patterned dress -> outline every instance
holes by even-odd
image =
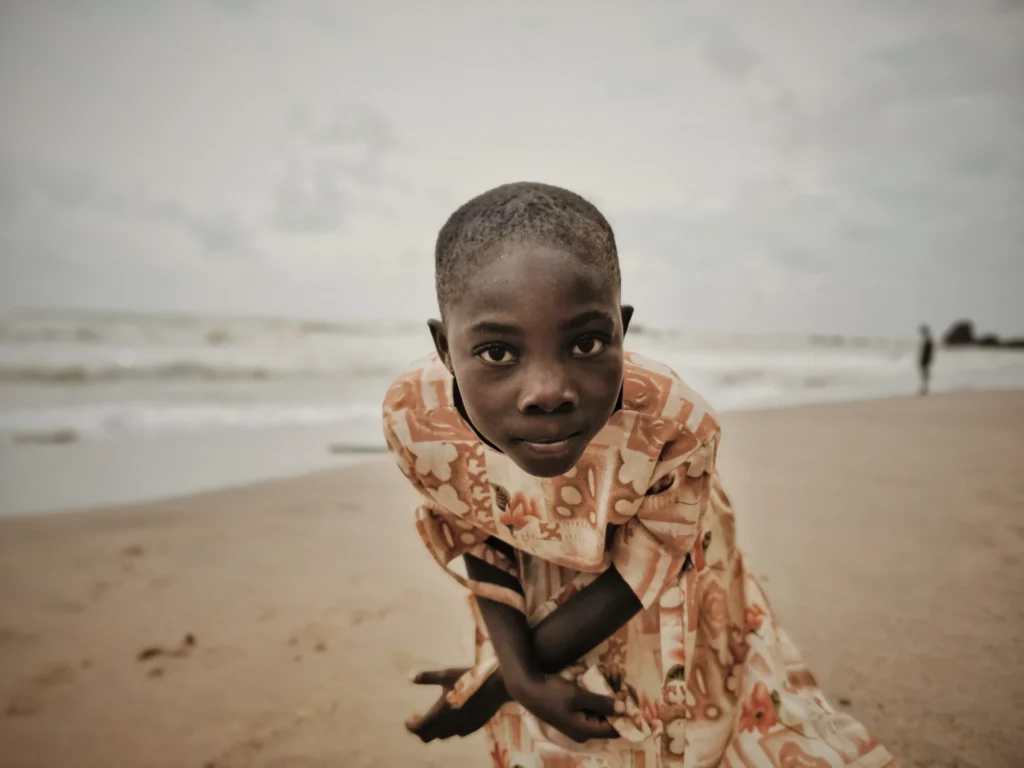
[[[459,707],[498,666],[475,600],[477,595],[514,606],[534,625],[609,567],[615,567],[640,599],[644,610],[563,675],[586,688],[624,700],[627,712],[611,720],[621,738],[576,745],[513,702],[503,707],[486,727],[495,768],[755,768],[896,768],[896,761],[857,721],[831,707],[771,611],[768,600],[736,547],[734,515],[715,468],[721,428],[706,403],[669,368],[627,353],[621,405],[572,470],[554,479],[530,476],[480,438],[457,409],[453,378],[434,355],[398,378],[388,390],[383,409],[386,439],[399,467],[420,494],[415,524],[431,556],[467,591],[476,624],[476,663],[450,694],[451,703]],[[523,591],[469,579],[461,565],[465,553],[482,559],[516,577]]]

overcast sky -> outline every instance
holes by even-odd
[[[540,180],[573,188],[599,204],[617,230],[627,299],[638,306],[638,323],[726,330],[817,331],[908,335],[924,320],[940,328],[966,315],[988,330],[1024,334],[1024,4],[1019,0],[694,0],[685,3],[546,0],[535,2],[228,0],[4,0],[0,10],[0,306],[60,306],[411,320],[433,314],[432,249],[437,230],[456,205],[493,185],[514,180]]]

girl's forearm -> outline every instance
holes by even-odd
[[[643,608],[636,595],[612,566],[592,583],[570,598],[543,620],[533,629],[532,638],[538,662],[545,672],[555,673],[574,663],[614,634]]]
[[[477,596],[477,604],[496,654],[506,689],[513,696],[518,688],[544,672],[534,650],[531,631],[524,614],[508,605]],[[466,555],[464,559],[468,576],[474,580],[496,584],[521,592],[521,586],[516,579],[505,572],[471,555]]]
[[[539,674],[554,674],[573,664],[612,635],[642,609],[639,599],[614,568],[609,568],[592,583],[569,599],[531,630],[523,614],[507,605],[478,597],[478,604],[492,641],[507,686],[514,690],[519,683]],[[466,556],[467,574],[472,578],[522,590],[513,578],[506,573],[472,556]]]

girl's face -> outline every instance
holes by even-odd
[[[623,381],[623,338],[633,309],[618,304],[618,291],[611,281],[570,253],[557,248],[528,244],[506,244],[467,279],[462,293],[446,310],[446,322],[430,321],[430,327],[440,357],[456,379],[467,415],[479,433],[529,474],[548,478],[570,470],[614,411]]]

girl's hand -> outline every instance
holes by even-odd
[[[613,739],[618,737],[618,733],[606,718],[625,712],[625,705],[616,699],[591,692],[557,675],[543,675],[516,682],[512,694],[516,701],[537,717],[577,743],[582,743],[594,739]]]
[[[466,672],[466,667],[419,672],[412,680],[416,685],[438,685],[443,689],[439,698],[425,715],[411,717],[405,724],[406,729],[425,743],[438,739],[469,735],[485,725],[504,704],[511,700],[499,671],[492,675],[481,686],[458,710],[448,704],[446,697],[460,677]]]

